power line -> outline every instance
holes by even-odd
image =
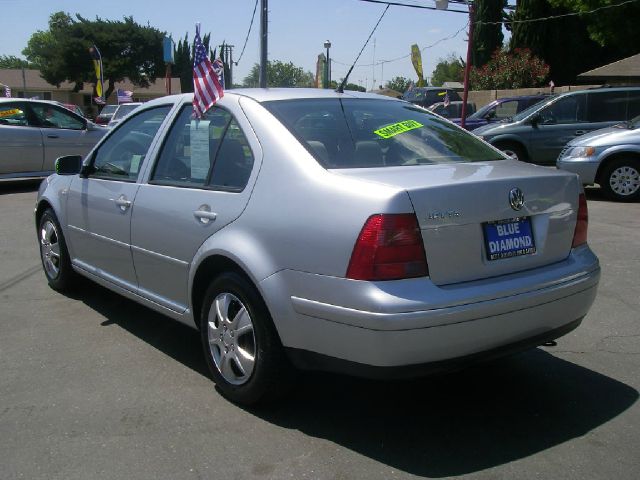
[[[390,6],[398,6],[414,8],[421,9],[436,10],[440,10],[435,7],[424,5],[409,4],[405,3],[398,2],[394,2],[383,0],[361,0],[359,1],[371,3],[384,4]],[[451,12],[468,14],[468,11],[464,10],[457,10],[447,9],[441,11],[447,11]],[[459,2],[454,2],[457,3],[466,4],[466,2],[461,1]]]
[[[242,50],[238,59],[235,63],[236,67],[237,66],[243,55],[245,50],[255,17],[256,9],[257,11],[258,0],[256,0],[250,24],[244,43]]]
[[[428,49],[432,48],[441,43],[447,40],[450,40],[458,36],[462,32],[467,30],[469,23],[468,21],[465,25],[453,34],[449,36],[440,39],[422,48],[421,51],[423,52]],[[390,63],[405,59],[411,57],[411,54],[407,54],[390,60],[382,60],[378,62],[374,63],[357,65],[357,68],[364,67],[369,67],[376,66],[380,65],[384,63]],[[339,65],[348,66],[348,64],[332,59],[331,61]]]
[[[496,22],[484,22],[480,21],[474,23],[479,26],[480,24],[487,25],[517,24],[538,22],[574,16],[580,16],[595,13],[602,10],[620,7],[629,4],[638,2],[639,0],[627,0],[620,3],[602,6],[589,11],[579,12],[573,12],[551,16],[531,19],[516,20]]]

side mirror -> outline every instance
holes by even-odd
[[[540,114],[535,114],[530,118],[530,122],[533,127],[537,127],[538,125],[542,120],[542,118]]]
[[[59,175],[74,175],[80,173],[82,165],[82,156],[78,155],[69,155],[67,156],[63,156],[58,158],[55,163],[55,172]]]

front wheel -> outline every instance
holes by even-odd
[[[201,337],[207,364],[214,380],[225,397],[236,403],[248,405],[277,398],[285,392],[292,378],[293,370],[285,356],[282,346],[266,306],[256,288],[242,276],[234,272],[226,272],[217,277],[209,287],[205,295],[201,318]]]
[[[508,143],[498,144],[495,146],[509,157],[514,160],[527,161],[527,156],[525,151],[520,145]]]
[[[38,237],[40,248],[40,254],[43,267],[49,285],[54,289],[59,291],[63,291],[67,290],[71,287],[76,275],[71,265],[70,258],[64,237],[55,213],[51,209],[47,209],[43,214],[39,222]]]
[[[604,193],[611,200],[623,202],[629,202],[637,200],[640,196],[640,162],[634,159],[621,158],[610,163],[603,172],[600,183]]]

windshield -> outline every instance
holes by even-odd
[[[262,104],[281,121],[325,168],[360,168],[500,160],[505,158],[475,137],[451,123],[406,102],[368,99],[298,99],[266,102]]]
[[[512,121],[516,122],[524,119],[541,108],[542,106],[547,104],[554,100],[559,95],[555,94],[557,95],[552,95],[545,98],[513,116]]]
[[[636,128],[640,127],[640,115],[638,116],[637,116],[628,121],[628,126],[631,128]]]
[[[114,113],[118,107],[118,105],[105,105],[102,110],[101,109],[100,115],[109,115]]]
[[[124,105],[120,105],[120,106],[114,115],[112,119],[112,120],[119,119],[127,115],[137,108],[140,105],[136,104],[126,104]]]
[[[495,108],[495,104],[491,101],[490,103],[484,106],[468,117],[469,120],[476,120],[476,119],[480,120],[484,119],[485,115],[490,109]]]

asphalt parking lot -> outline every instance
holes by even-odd
[[[640,204],[617,204],[602,199],[598,189],[588,189],[590,244],[601,260],[602,277],[596,302],[580,328],[550,346],[450,375],[399,383],[374,382],[327,375],[306,375],[289,398],[267,409],[242,409],[222,399],[208,378],[197,332],[120,297],[88,281],[73,295],[67,297],[50,289],[41,270],[32,216],[37,184],[0,184],[0,313],[0,479],[388,479],[457,477],[485,479],[638,479],[640,465]]]

